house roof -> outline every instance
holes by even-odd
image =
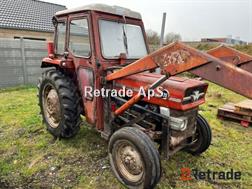
[[[66,9],[66,7],[61,5],[50,3],[44,2],[37,0],[1,0],[0,3],[0,28],[20,29],[23,30],[40,31],[51,32],[54,30],[52,22],[52,18],[55,14],[57,12]]]
[[[84,11],[91,10],[108,13],[116,15],[119,15],[133,18],[140,19],[141,19],[141,14],[139,13],[126,8],[118,6],[111,6],[103,4],[88,4],[90,5],[81,6],[76,8],[70,9],[65,10],[57,12],[56,15],[57,16],[58,16],[75,12],[79,12]]]

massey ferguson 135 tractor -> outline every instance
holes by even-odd
[[[49,132],[56,137],[67,138],[74,136],[79,131],[81,120],[80,114],[85,116],[87,122],[95,128],[100,133],[102,137],[109,141],[108,148],[110,162],[113,172],[120,182],[130,188],[154,188],[161,176],[160,153],[164,158],[168,158],[179,150],[183,150],[197,156],[207,150],[211,142],[211,130],[207,122],[198,112],[199,105],[204,103],[208,84],[197,79],[190,79],[175,77],[173,75],[187,71],[248,97],[252,97],[251,81],[252,77],[250,66],[242,66],[251,61],[245,55],[228,48],[230,52],[222,47],[204,53],[178,42],[166,46],[153,53],[149,54],[144,27],[139,13],[121,7],[96,4],[73,9],[61,11],[54,16],[53,21],[55,28],[55,37],[54,42],[48,42],[48,57],[43,59],[41,67],[46,69],[39,81],[39,103],[44,121]],[[120,89],[133,90],[133,95],[119,96],[112,95],[112,90],[120,91]],[[150,91],[156,92],[161,91],[162,95],[146,96],[138,92],[141,87],[147,95]],[[93,91],[102,89],[108,91],[106,96],[95,95]],[[154,73],[156,68],[160,68],[161,74]]]

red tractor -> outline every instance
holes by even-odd
[[[166,159],[181,149],[197,156],[207,150],[211,143],[211,130],[206,120],[198,113],[199,105],[204,103],[208,84],[200,80],[177,77],[172,76],[185,71],[190,71],[195,74],[220,84],[223,86],[247,96],[246,90],[233,88],[232,79],[227,82],[221,78],[222,72],[236,70],[232,73],[243,76],[246,81],[252,77],[239,73],[235,67],[219,59],[178,42],[167,46],[153,53],[149,54],[143,22],[139,13],[121,7],[96,4],[58,12],[53,18],[53,23],[55,27],[55,33],[54,42],[48,42],[48,57],[43,59],[41,67],[46,69],[39,81],[39,102],[44,122],[48,130],[53,136],[61,138],[70,138],[78,133],[81,122],[81,114],[85,116],[87,122],[95,128],[100,133],[102,137],[109,141],[108,148],[110,162],[113,172],[120,182],[130,188],[154,188],[161,176],[160,154]],[[121,90],[130,90],[132,95],[114,95]],[[216,71],[216,76],[212,78],[205,70]],[[160,68],[161,74],[154,73],[155,68]],[[151,91],[152,96],[144,95]],[[247,87],[252,88],[247,84],[243,84]],[[139,92],[142,86],[142,93]]]

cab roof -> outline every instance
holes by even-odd
[[[75,8],[65,10],[57,12],[56,13],[55,15],[58,16],[64,15],[72,13],[76,13],[78,12],[91,10],[96,11],[113,14],[115,15],[119,15],[127,17],[129,17],[137,19],[142,19],[141,16],[141,14],[139,13],[123,7],[117,6],[111,6],[103,4],[89,4],[91,5],[87,5]]]

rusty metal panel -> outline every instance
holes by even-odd
[[[252,56],[241,52],[228,46],[222,45],[208,51],[206,52],[209,54],[224,61],[235,65],[247,71],[252,73]]]
[[[81,88],[82,101],[86,118],[89,123],[95,123],[96,118],[95,115],[96,107],[95,109],[96,100],[95,98],[88,96],[86,96],[83,94],[86,89],[84,88],[87,86],[94,88],[94,75],[93,70],[89,69],[90,68],[81,67],[78,71],[79,85]]]
[[[252,74],[234,65],[221,61],[212,61],[212,62],[206,65],[192,69],[190,72],[207,80],[217,84],[228,89],[240,94],[249,98],[252,98],[252,87],[251,83],[252,79]]]
[[[156,63],[158,67],[160,67],[162,73],[168,73],[171,75],[175,75],[182,72],[189,70],[194,67],[202,65],[207,63],[210,61],[208,55],[188,46],[184,44],[179,42],[176,42],[172,44],[162,48],[150,55],[155,63]]]
[[[239,66],[240,68],[245,70],[251,73],[252,73],[252,61],[248,61],[250,62],[247,62],[243,64],[242,64]]]
[[[252,77],[252,56],[246,54],[226,46],[222,45],[218,47],[210,50],[207,53],[212,56],[218,58],[210,63],[201,67],[197,67],[191,70],[190,72],[203,78],[233,91],[249,98],[252,98],[252,89],[251,85]]]

